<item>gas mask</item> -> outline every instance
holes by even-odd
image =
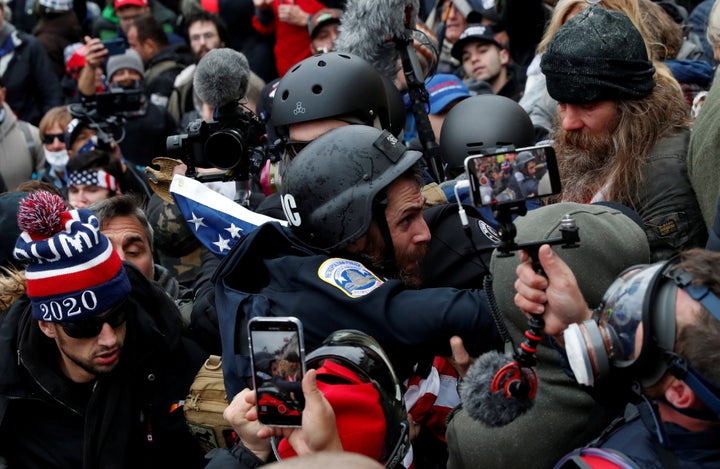
[[[720,415],[720,389],[696,370],[682,357],[674,352],[676,329],[675,307],[678,290],[683,289],[692,299],[701,303],[716,319],[720,320],[720,300],[705,285],[691,284],[692,278],[687,272],[674,268],[679,259],[673,259],[653,264],[632,267],[620,275],[607,290],[600,306],[595,312],[594,318],[568,327],[564,333],[565,347],[572,370],[578,383],[591,386],[609,375],[612,369],[623,372],[646,388],[656,384],[668,372],[677,378],[683,380],[716,415]]]

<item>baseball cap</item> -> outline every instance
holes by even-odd
[[[464,99],[471,96],[467,86],[456,76],[452,74],[436,74],[429,79],[425,85],[429,95],[430,113],[435,114],[440,112],[453,101],[460,99]]]
[[[327,24],[336,23],[341,23],[342,10],[331,8],[324,8],[319,10],[308,19],[308,29],[311,40],[319,29],[319,28]]]
[[[470,24],[463,32],[458,40],[453,44],[451,51],[451,55],[456,59],[461,61],[464,47],[469,43],[474,42],[479,42],[490,43],[502,48],[501,44],[495,39],[495,32],[489,25]]]
[[[114,6],[115,10],[128,6],[148,7],[148,0],[114,0]]]

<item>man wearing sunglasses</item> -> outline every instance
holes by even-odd
[[[563,344],[574,377],[581,385],[596,386],[612,378],[621,383],[635,383],[636,402],[597,439],[587,446],[565,456],[556,467],[567,468],[582,467],[593,459],[611,460],[619,467],[718,467],[720,459],[720,364],[717,345],[720,340],[720,253],[698,249],[684,251],[678,258],[628,269],[608,288],[600,306],[593,311],[589,310],[578,288],[576,279],[565,262],[546,245],[539,250],[539,257],[547,278],[536,274],[529,262],[518,266],[516,305],[524,310],[553,317],[546,325],[546,331],[554,333],[558,343]],[[613,386],[612,393],[623,393],[623,387]]]
[[[9,467],[119,467],[123,468],[204,467],[202,452],[187,428],[181,406],[191,382],[204,357],[198,347],[182,338],[179,314],[170,297],[129,263],[124,264],[107,238],[101,233],[99,220],[88,210],[68,210],[60,197],[43,191],[30,194],[19,203],[18,225],[22,231],[15,245],[14,256],[26,265],[25,278],[26,294],[17,299],[0,321],[0,452]]]

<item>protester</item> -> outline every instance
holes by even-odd
[[[334,50],[334,42],[337,38],[339,34],[339,27],[341,23],[342,9],[324,8],[311,15],[308,21],[308,30],[310,37],[310,49],[312,54],[325,53],[330,52]]]
[[[463,32],[460,37],[454,44],[451,51],[454,58],[461,62],[464,72],[464,80],[473,94],[484,94],[489,92],[508,97],[518,102],[524,90],[525,74],[523,70],[512,62],[508,52],[495,38],[495,33],[490,26],[471,24]]]
[[[694,192],[687,177],[686,156],[690,136],[687,106],[677,81],[663,68],[655,68],[648,58],[646,45],[641,34],[626,15],[596,5],[583,10],[564,24],[552,38],[542,58],[541,67],[547,78],[548,92],[558,103],[560,121],[554,137],[563,188],[562,200],[583,203],[602,201],[613,201],[629,206],[643,218],[654,260],[668,258],[684,248],[706,245],[707,233]]]
[[[306,403],[302,412],[302,427],[297,429],[265,426],[258,422],[255,391],[246,387],[234,397],[223,414],[237,433],[241,443],[230,451],[217,450],[207,469],[241,469],[249,464],[260,465],[277,457],[285,461],[308,454],[338,451],[362,454],[393,468],[398,467],[408,449],[408,436],[407,417],[401,394],[401,386],[384,351],[372,337],[355,330],[339,330],[327,337],[319,347],[308,354],[306,361],[307,372],[302,381],[302,388]],[[269,436],[283,437],[277,445],[277,453],[273,454]]]
[[[9,189],[13,190],[20,184],[39,175],[45,166],[45,158],[41,144],[37,127],[27,122],[17,118],[15,113],[9,104],[9,91],[5,84],[5,79],[0,77],[0,173],[5,183]]]
[[[253,27],[260,33],[264,35],[274,35],[275,39],[274,52],[278,76],[283,76],[292,66],[306,58],[310,55],[310,39],[308,31],[308,22],[311,15],[322,9],[325,5],[316,0],[301,0],[291,3],[286,3],[280,0],[252,0],[256,10],[252,20]]]
[[[97,219],[87,210],[67,211],[62,199],[44,192],[28,195],[21,205],[17,219],[22,232],[15,246],[14,256],[28,263],[26,274],[27,294],[19,298],[2,318],[0,325],[5,371],[0,379],[0,394],[4,412],[0,429],[0,453],[11,467],[157,467],[168,464],[177,467],[203,467],[202,453],[187,428],[181,408],[176,405],[184,399],[195,373],[204,358],[191,343],[181,338],[179,321],[173,302],[130,264],[123,264],[105,236],[100,233]]]
[[[46,51],[36,38],[31,35],[19,30],[4,17],[4,8],[0,8],[0,47],[2,51],[2,62],[0,62],[0,75],[7,90],[7,102],[19,118],[36,126],[43,114],[53,107],[63,104],[63,98],[59,79],[54,72]]]
[[[687,169],[691,184],[695,191],[705,225],[710,229],[716,214],[716,203],[720,194],[720,184],[718,180],[720,176],[720,167],[718,163],[715,150],[720,142],[720,135],[717,131],[717,117],[720,112],[720,86],[713,84],[708,94],[698,116],[693,125],[689,147]],[[716,52],[716,56],[720,58],[720,3],[716,2],[713,6],[708,21],[708,40]]]
[[[159,21],[149,14],[145,14],[134,19],[127,33],[129,47],[138,52],[145,66],[144,76],[146,91],[150,97],[152,102],[163,108],[167,108],[168,99],[172,92],[175,79],[184,68],[193,62],[192,53],[186,44],[170,44],[167,35]]]
[[[546,324],[546,330],[564,344],[574,376],[581,383],[590,385],[620,376],[620,382],[635,382],[643,388],[637,404],[587,448],[571,454],[559,463],[559,467],[576,467],[570,459],[581,462],[585,456],[635,467],[714,467],[720,463],[720,451],[715,443],[720,435],[717,422],[720,417],[720,367],[707,346],[720,340],[720,281],[717,270],[720,254],[699,249],[684,251],[679,258],[626,270],[606,292],[600,307],[594,314],[588,307],[571,270],[548,246],[543,246],[538,254],[546,276],[538,276],[527,262],[517,268],[518,275],[516,305],[524,311],[553,315],[552,322]],[[591,342],[602,330],[612,343]],[[614,385],[610,393],[622,392],[622,386]],[[605,451],[590,451],[594,447]]]
[[[113,158],[106,151],[95,149],[76,154],[66,165],[68,181],[68,201],[73,208],[87,208],[92,203],[112,197],[123,192],[122,184],[123,174],[121,163]]]
[[[42,142],[45,159],[46,163],[39,175],[39,179],[53,184],[57,188],[66,194],[67,190],[66,171],[66,166],[69,160],[69,155],[65,143],[65,131],[72,118],[71,114],[67,106],[60,106],[51,109],[44,115],[39,124],[39,135]]]
[[[124,101],[133,104],[133,109],[121,109],[120,105],[114,112],[123,118],[122,130],[118,133],[123,136],[119,144],[123,157],[130,163],[143,167],[148,166],[154,158],[166,154],[166,143],[167,137],[176,133],[178,129],[174,121],[166,109],[153,103],[147,93],[142,60],[135,50],[130,49],[121,54],[106,56],[106,50],[98,40],[90,40],[86,46],[88,51],[87,57],[89,66],[86,71],[81,71],[81,76],[92,74],[92,69],[107,59],[105,66],[106,72],[107,89],[103,93],[126,94],[130,97]],[[79,83],[79,90],[87,101],[99,100],[95,87],[88,78]]]
[[[492,427],[476,419],[483,411],[478,404],[481,397],[474,401],[464,400],[460,409],[452,413],[446,436],[449,450],[448,468],[550,467],[565,453],[597,436],[624,406],[624,401],[597,403],[566,374],[559,354],[546,340],[538,345],[536,371],[538,378],[538,391],[530,409],[505,425]],[[580,237],[578,246],[571,248],[557,248],[556,252],[577,274],[579,287],[588,300],[597,303],[618,274],[630,266],[649,262],[650,252],[641,222],[636,214],[621,211],[614,207],[590,204],[558,203],[539,208],[515,219],[516,243],[540,242],[561,237],[560,227],[566,214],[575,221]],[[515,281],[518,256],[504,257],[495,251],[489,264],[492,281],[488,287],[493,293],[502,319],[516,348],[526,339],[525,332],[528,328],[528,318],[513,303],[515,290],[507,287]],[[466,376],[460,386],[478,385]],[[492,403],[487,403],[486,416],[492,412]],[[466,394],[482,395],[468,387]],[[463,264],[456,267],[462,272]]]

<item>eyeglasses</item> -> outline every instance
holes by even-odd
[[[294,158],[311,142],[288,140],[285,145],[285,150],[286,154],[292,158]]]
[[[123,324],[126,320],[126,308],[127,300],[125,299],[111,309],[105,314],[101,316],[90,317],[75,321],[64,321],[59,323],[69,337],[77,339],[93,338],[99,335],[105,323],[114,329]]]
[[[53,134],[47,133],[43,135],[43,139],[42,140],[43,144],[51,144],[53,143],[55,139],[57,139],[61,142],[65,141],[64,140],[64,135],[63,133]]]

